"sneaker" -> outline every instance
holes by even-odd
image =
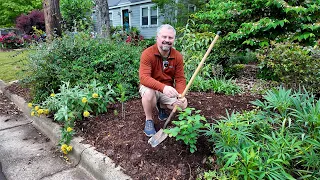
[[[165,111],[165,109],[161,108],[160,104],[158,101],[156,107],[159,113],[158,115],[158,119],[161,121],[165,121],[168,117],[168,115]]]
[[[154,136],[152,135],[156,134],[156,129],[155,131],[153,120],[147,120],[145,123],[144,133],[149,137]]]

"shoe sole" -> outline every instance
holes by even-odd
[[[169,118],[161,119],[160,119],[159,115],[158,118],[160,121],[165,121]]]
[[[143,131],[146,136],[149,137],[151,137],[156,134],[149,135],[147,134]]]

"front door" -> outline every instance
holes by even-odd
[[[122,15],[123,29],[128,32],[130,27],[129,26],[129,13],[128,9],[124,9],[123,11],[122,9]]]

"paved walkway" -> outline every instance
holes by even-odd
[[[0,179],[15,180],[74,180],[93,180],[94,178],[82,168],[66,162],[57,150],[57,147],[53,145],[49,138],[48,138],[36,129],[28,118],[21,115],[19,116],[0,116],[0,161],[2,165],[2,172],[5,174],[0,173]]]

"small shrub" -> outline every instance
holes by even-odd
[[[184,110],[179,112],[179,116],[178,119],[180,120],[171,122],[177,126],[171,129],[166,129],[163,131],[169,135],[169,137],[175,137],[177,141],[181,140],[187,145],[190,147],[190,152],[192,153],[196,151],[197,150],[196,145],[198,137],[200,134],[200,130],[209,125],[205,124],[206,120],[207,119],[199,114],[200,110],[194,111],[196,109],[192,108],[187,108]]]
[[[0,45],[1,43],[3,47],[9,49],[14,49],[18,48],[23,47],[24,44],[22,39],[14,33],[9,33],[9,34],[2,36],[0,36]]]
[[[85,87],[76,86],[71,88],[69,82],[65,82],[61,85],[59,90],[60,92],[55,94],[53,93],[48,97],[47,97],[45,101],[39,105],[33,105],[30,103],[27,105],[32,108],[31,113],[32,116],[39,116],[43,114],[47,115],[49,112],[54,115],[54,120],[61,122],[64,125],[61,129],[61,133],[62,135],[59,143],[64,154],[66,154],[73,149],[68,148],[71,140],[74,133],[73,129],[76,121],[88,117],[92,114],[97,114],[106,112],[108,104],[113,103],[115,94],[113,90],[110,85],[105,86],[95,81],[93,81]]]
[[[29,13],[30,14],[25,15],[23,14],[19,16],[16,20],[16,28],[20,29],[23,32],[28,35],[32,35],[34,32],[34,27],[39,30],[45,31],[45,26],[44,15],[43,11],[35,10],[34,10]]]
[[[320,53],[319,47],[304,47],[297,44],[287,43],[275,43],[269,47],[263,50],[261,50],[258,56],[260,63],[259,65],[265,77],[280,81],[290,87],[296,89],[300,86],[305,86],[308,90],[316,92],[320,92],[320,86],[319,88],[320,80],[320,59],[318,56]],[[268,74],[264,73],[266,72],[267,70]]]

